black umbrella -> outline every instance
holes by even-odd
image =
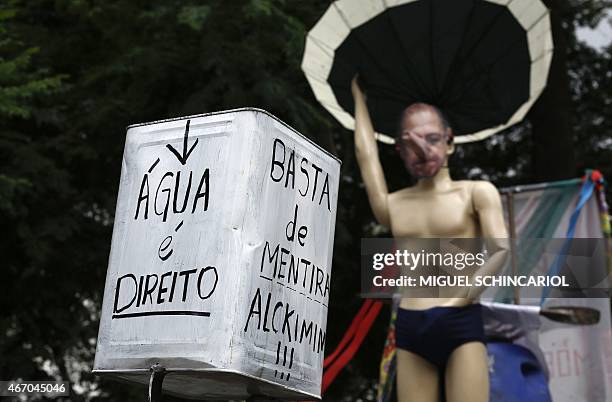
[[[339,0],[332,4],[308,35],[302,67],[318,100],[347,128],[353,129],[353,100],[350,89],[350,81],[357,73],[367,94],[369,108],[375,130],[386,135],[378,138],[388,141],[394,136],[401,111],[412,102],[424,102],[436,105],[445,113],[454,129],[457,143],[480,140],[521,120],[545,86],[552,54],[549,12],[539,0]]]

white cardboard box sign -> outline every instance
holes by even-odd
[[[188,398],[244,398],[255,395],[283,398],[320,398],[340,164],[339,160],[267,112],[255,109],[241,109],[128,126],[95,362],[93,372],[147,384],[151,365],[158,363],[167,369],[163,391]]]

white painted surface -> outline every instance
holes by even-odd
[[[171,372],[164,381],[164,390],[177,395],[200,398],[244,398],[254,394],[282,397],[320,397],[320,392],[329,290],[339,174],[339,161],[265,111],[245,109],[134,126],[128,128],[94,371],[138,382],[147,382],[149,366],[158,361]],[[301,226],[308,227],[300,245],[297,238],[288,241],[286,230],[298,205],[296,237]],[[168,147],[169,143],[182,156],[187,120],[189,124],[187,150],[193,148],[184,166]],[[291,257],[308,260],[292,271],[299,279],[288,278]],[[277,272],[268,260],[266,244],[277,250]],[[192,183],[185,212],[181,211],[191,171]],[[175,180],[180,171],[176,211],[174,211]],[[147,295],[137,293],[141,277]],[[205,209],[206,175],[208,171],[208,205]],[[168,213],[164,220],[165,201],[169,196]],[[145,199],[148,203],[148,217],[144,219]]]

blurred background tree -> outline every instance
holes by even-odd
[[[75,384],[69,401],[144,399],[144,389],[95,377],[91,374],[124,144],[125,127],[129,124],[246,106],[264,108],[343,159],[337,221],[327,343],[327,351],[334,348],[359,306],[359,241],[362,236],[385,235],[384,229],[375,224],[353,155],[352,133],[342,128],[316,101],[300,69],[305,35],[329,5],[329,1],[265,0],[236,0],[180,1],[6,0],[0,7],[0,209],[3,232],[0,248],[3,260],[0,300],[0,379],[65,379]],[[559,77],[553,91],[567,97],[560,104],[556,96],[540,101],[541,114],[531,113],[527,120],[483,142],[459,147],[451,162],[454,178],[485,178],[500,186],[578,176],[585,167],[598,168],[612,178],[611,46],[595,49],[576,39],[577,27],[594,27],[603,18],[610,18],[610,1],[558,0],[552,4],[565,51],[555,62]],[[381,314],[363,347],[325,395],[325,400],[374,400],[373,391],[389,313]],[[410,180],[391,147],[380,147],[391,190],[410,184]]]

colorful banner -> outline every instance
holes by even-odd
[[[502,190],[505,216],[508,225],[508,201],[512,199],[512,209],[517,246],[522,253],[516,268],[519,273],[530,274],[534,266],[541,266],[541,258],[549,258],[538,246],[543,242],[533,242],[533,247],[528,243],[530,238],[595,238],[610,237],[610,221],[603,193],[603,177],[596,171],[587,173],[590,189],[579,179],[512,188]],[[543,297],[536,299],[521,299],[520,304],[546,307],[559,306],[577,306],[594,308],[600,312],[600,320],[596,325],[580,326],[555,322],[542,317],[539,333],[534,334],[539,344],[549,379],[549,385],[553,400],[557,402],[602,401],[612,399],[612,346],[609,299],[556,299]],[[394,324],[395,314],[393,313],[380,367],[380,378],[377,401],[384,402],[391,400],[395,376],[395,349]],[[482,298],[505,303],[513,303],[515,295],[512,289],[498,289],[495,294],[485,292]],[[554,267],[555,260],[544,266]],[[605,273],[593,273],[605,278]],[[610,258],[610,247],[608,246],[608,262]]]

